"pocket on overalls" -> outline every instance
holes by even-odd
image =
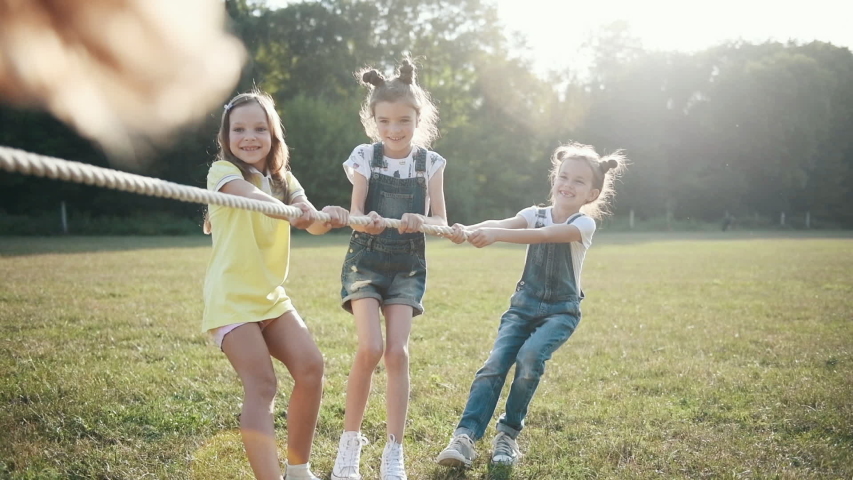
[[[524,281],[517,282],[516,288],[514,292],[510,298],[510,305],[513,307],[521,307],[523,303],[524,292],[523,294],[524,286]]]
[[[349,271],[355,265],[368,249],[366,246],[356,243],[350,243],[344,262],[344,270]]]
[[[404,213],[409,212],[414,196],[412,193],[398,193],[382,191],[380,192],[379,205],[379,213],[384,217],[395,219],[400,219]]]

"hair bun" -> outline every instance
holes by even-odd
[[[612,158],[609,159],[601,162],[599,166],[602,171],[602,173],[607,173],[609,170],[617,168],[619,164],[617,160],[616,160]]]
[[[404,59],[401,63],[398,76],[399,80],[405,83],[410,85],[414,82],[415,74],[415,68],[413,64],[408,60]]]
[[[370,84],[376,87],[383,85],[386,81],[384,76],[381,73],[374,69],[364,72],[362,78],[363,82]]]

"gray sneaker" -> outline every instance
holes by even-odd
[[[509,465],[515,465],[522,456],[522,455],[515,440],[504,432],[499,431],[493,440],[492,464]]]
[[[448,446],[437,456],[436,461],[439,465],[451,467],[457,467],[461,466],[470,467],[473,460],[477,455],[475,451],[472,439],[466,434],[453,436]]]

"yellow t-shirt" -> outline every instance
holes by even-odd
[[[277,317],[294,309],[283,287],[288,271],[289,262],[290,224],[286,221],[274,219],[257,212],[209,204],[209,216],[211,224],[213,248],[204,283],[204,310],[202,326],[203,332],[233,323],[256,322]],[[243,177],[239,169],[232,163],[225,161],[216,161],[211,165],[207,178],[207,189],[216,191],[231,179]],[[290,200],[305,194],[297,179],[288,170],[286,178]],[[259,172],[250,180],[255,186],[270,194],[268,183]]]

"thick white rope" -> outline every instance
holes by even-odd
[[[201,204],[212,204],[248,210],[295,219],[301,216],[302,212],[298,207],[255,200],[239,196],[226,194],[158,179],[32,153],[17,149],[0,146],[0,169],[10,172],[92,185],[116,190]],[[421,231],[427,234],[440,236],[453,234],[452,228],[444,226],[423,225]],[[349,216],[349,225],[368,225],[373,221],[367,216]],[[398,228],[401,224],[399,219],[384,218],[387,228]],[[318,211],[316,216],[318,220],[326,222],[331,219],[329,215]]]

